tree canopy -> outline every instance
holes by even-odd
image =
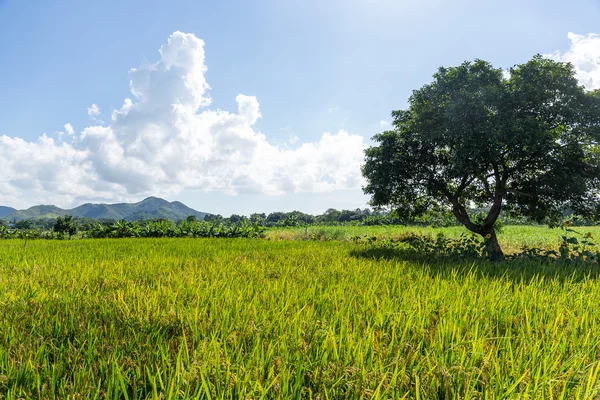
[[[572,65],[544,58],[538,55],[526,63],[513,67],[508,74],[484,61],[466,62],[456,67],[439,69],[432,82],[413,92],[406,110],[393,111],[393,129],[374,136],[376,145],[367,149],[363,174],[367,181],[364,191],[372,196],[371,204],[377,207],[390,206],[403,218],[410,218],[435,208],[450,208],[457,219],[471,231],[485,237],[491,258],[500,258],[504,255],[497,241],[494,225],[503,207],[510,212],[539,221],[556,221],[567,207],[583,216],[596,216],[599,210],[600,158],[600,91],[588,92],[578,84]],[[475,218],[467,213],[467,206],[487,207],[489,213],[483,218]]]
[[[68,215],[62,217],[57,217],[56,221],[53,227],[53,231],[61,235],[67,235],[69,238],[76,234],[77,228],[74,223],[72,216]]]

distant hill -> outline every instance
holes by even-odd
[[[2,218],[11,221],[17,221],[29,219],[56,218],[56,217],[65,215],[69,212],[67,211],[52,205],[40,205],[38,206],[34,206],[26,210],[18,210]]]
[[[18,211],[15,209],[10,207],[0,206],[0,218],[2,218],[13,213],[13,212]]]
[[[143,219],[157,219],[162,218],[176,221],[184,219],[190,215],[194,215],[199,219],[203,219],[208,213],[200,212],[188,207],[177,201],[171,202],[155,197],[149,197],[138,203],[98,204],[94,204],[88,203],[69,210],[62,209],[51,205],[46,205],[34,206],[26,210],[16,210],[5,207],[0,207],[0,218],[10,221],[17,221],[28,219],[55,218],[59,216],[70,215],[74,217],[82,217],[96,219],[108,219],[117,220],[124,219],[128,221],[133,221]],[[5,215],[1,214],[4,208],[12,211]]]

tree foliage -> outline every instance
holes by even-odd
[[[70,238],[77,233],[77,228],[74,223],[72,216],[68,215],[62,217],[58,216],[52,230],[56,233],[61,237],[67,236]]]
[[[509,77],[485,61],[466,62],[456,67],[439,69],[432,82],[413,92],[406,110],[392,111],[394,129],[374,136],[375,145],[367,150],[363,174],[368,181],[363,191],[372,196],[372,206],[392,206],[402,219],[409,219],[433,209],[449,208],[458,220],[470,230],[487,238],[493,258],[502,258],[502,252],[497,241],[494,225],[503,207],[514,214],[528,217],[536,221],[556,221],[567,208],[583,216],[594,216],[598,214],[600,111],[600,92],[587,92],[579,85],[571,65],[536,56],[528,62],[511,68]],[[488,211],[484,218],[475,219],[466,211],[469,206],[486,207]]]

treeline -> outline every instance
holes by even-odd
[[[184,220],[176,222],[168,220],[136,221],[132,222],[121,220],[114,222],[100,222],[96,221],[94,225],[88,226],[87,222],[70,216],[56,218],[51,229],[42,229],[35,225],[24,227],[11,227],[6,224],[0,225],[0,239],[69,239],[74,237],[83,238],[137,238],[186,237],[221,237],[228,238],[243,237],[248,238],[260,236],[266,228],[257,224],[251,224],[247,219],[234,223],[223,221],[198,221],[195,216],[191,216]]]
[[[259,237],[267,228],[312,226],[323,225],[399,225],[401,221],[389,213],[372,211],[368,209],[344,210],[329,209],[324,214],[315,216],[297,211],[290,212],[258,213],[252,214],[248,217],[234,214],[229,217],[218,215],[209,215],[202,221],[191,215],[184,220],[176,221],[162,219],[152,220],[127,221],[99,220],[69,216],[54,218],[24,220],[12,223],[0,220],[0,239],[10,239],[14,238],[31,239],[103,238],[144,237],[148,238],[169,237]],[[428,219],[424,218],[419,222],[424,225],[446,226],[456,221],[449,216],[428,215]]]
[[[323,214],[317,216],[295,211],[290,212],[258,213],[252,214],[248,217],[234,214],[227,218],[220,215],[208,215],[204,220],[209,221],[220,221],[228,223],[234,223],[244,220],[269,228],[276,227],[288,227],[312,225],[356,225],[360,226],[391,225],[398,225],[444,227],[460,225],[455,216],[449,210],[441,211],[430,211],[409,220],[403,220],[397,217],[395,213],[383,211],[374,211],[366,209],[346,210],[329,209]],[[526,225],[534,223],[526,218],[520,217],[515,217],[502,212],[500,219],[502,224],[513,225]],[[570,215],[573,213],[567,213],[564,215],[573,218],[574,224],[589,225],[594,222]],[[479,218],[484,215],[485,209],[471,208],[469,213],[473,219]]]
[[[401,221],[388,212],[374,211],[366,209],[345,210],[330,209],[320,215],[312,215],[297,211],[288,212],[256,213],[246,216],[234,214],[228,217],[217,214],[208,214],[203,221],[213,223],[222,224],[226,226],[238,224],[245,222],[253,225],[257,224],[265,228],[278,227],[289,227],[309,225],[337,225],[341,224],[360,225],[399,225]],[[57,218],[38,218],[11,222],[0,220],[0,225],[4,224],[14,229],[25,230],[40,230],[45,231],[52,230],[57,222]],[[114,225],[119,221],[111,220],[100,220],[88,218],[73,217],[70,222],[81,232],[90,231],[96,229],[101,225],[106,227]],[[451,215],[444,216],[431,214],[413,223],[419,224],[443,226],[455,223]],[[134,222],[142,228],[155,222],[163,222],[167,220],[139,220]],[[172,221],[176,226],[183,221]]]
[[[392,213],[380,211],[373,211],[367,208],[363,209],[358,208],[354,210],[338,210],[333,208],[320,215],[313,215],[304,213],[299,211],[285,212],[274,212],[269,214],[261,213],[256,213],[252,214],[248,217],[234,214],[229,217],[224,217],[220,215],[208,215],[204,221],[218,221],[228,223],[236,223],[240,221],[247,220],[253,224],[255,223],[261,226],[269,228],[278,227],[290,227],[312,225],[362,225],[366,226],[381,225],[399,225],[406,224],[408,221],[402,221]],[[409,221],[408,224],[415,225],[448,226],[456,224],[455,218],[449,213],[433,213],[433,212],[413,221]]]
[[[75,237],[82,238],[110,238],[143,237],[152,238],[167,237],[259,237],[266,229],[273,228],[343,225],[364,226],[387,225],[406,225],[444,227],[457,225],[457,221],[450,212],[430,212],[410,221],[402,221],[391,213],[372,211],[368,209],[344,210],[329,209],[323,214],[315,216],[297,211],[290,212],[258,213],[252,214],[248,217],[234,214],[229,217],[218,215],[209,215],[203,220],[199,220],[194,216],[190,216],[184,220],[174,221],[164,219],[131,221],[98,220],[86,218],[74,218],[70,216],[43,219],[27,220],[11,223],[0,220],[0,239],[20,238],[25,239],[62,239]],[[525,218],[513,218],[509,215],[502,215],[499,221],[499,225],[519,225],[532,224]],[[571,215],[567,215],[574,225],[595,225],[596,221],[591,221]],[[470,213],[474,219],[479,218],[482,211],[473,208]]]

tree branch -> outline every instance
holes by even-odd
[[[462,193],[472,182],[475,178],[475,177],[468,178],[470,177],[466,176],[462,178],[461,184],[457,189],[453,197],[458,198]]]
[[[483,226],[473,223],[470,219],[465,207],[459,202],[458,197],[453,197],[447,189],[443,189],[444,193],[452,205],[452,211],[455,216],[459,222],[463,224],[466,228],[475,233],[482,234],[483,232]]]
[[[502,206],[502,202],[504,197],[506,193],[505,186],[505,180],[507,174],[505,170],[505,176],[501,177],[499,170],[497,165],[494,165],[494,174],[496,181],[494,199],[492,206],[489,211],[484,221],[484,229],[488,229],[492,227],[496,221],[500,214]]]

